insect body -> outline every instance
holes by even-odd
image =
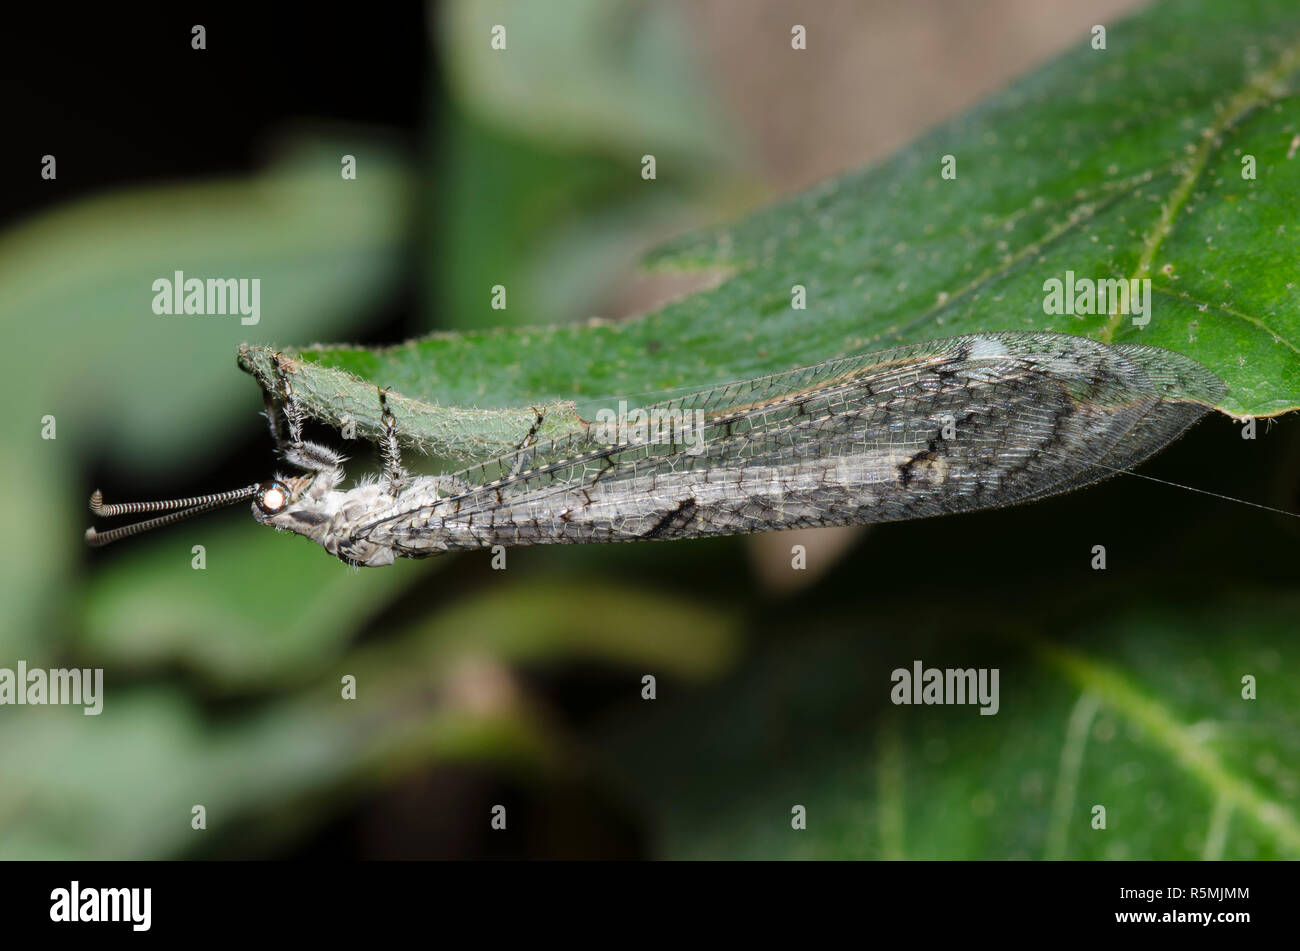
[[[706,390],[646,407],[648,418],[692,419],[693,425],[612,442],[593,424],[558,439],[530,445],[451,475],[411,477],[400,467],[394,421],[384,402],[384,477],[343,491],[342,459],[330,450],[300,440],[301,418],[287,377],[281,395],[267,398],[273,433],[280,439],[277,410],[282,406],[290,432],[281,454],[305,473],[237,491],[252,499],[256,521],[311,538],[347,563],[385,565],[397,558],[503,545],[660,540],[919,518],[1019,503],[1077,488],[1135,465],[1174,439],[1222,398],[1225,385],[1203,366],[1179,354],[1143,346],[1111,346],[1063,333],[996,333],[960,337],[840,359]]]

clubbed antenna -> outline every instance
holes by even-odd
[[[259,491],[260,485],[256,484],[221,493],[183,499],[143,502],[105,504],[100,490],[96,489],[90,499],[90,509],[94,515],[104,517],[152,512],[168,512],[162,516],[113,529],[102,533],[92,527],[86,531],[85,537],[87,544],[97,547],[183,520],[195,515],[251,498]]]

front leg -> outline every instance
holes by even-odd
[[[535,405],[531,407],[535,415],[535,419],[529,430],[515,448],[515,458],[508,474],[511,478],[526,468],[526,464],[532,460],[532,454],[524,451],[533,448],[537,445],[537,435],[544,421],[545,413]]]
[[[281,362],[280,356],[277,352],[273,357],[273,365],[281,387],[281,402],[278,406],[273,394],[264,389],[263,394],[266,418],[278,453],[283,460],[307,472],[336,472],[341,479],[341,467],[346,457],[318,443],[307,442],[302,439],[302,429],[306,416],[294,394],[288,373]],[[281,419],[282,415],[288,426],[288,437],[286,441],[282,430]]]
[[[396,420],[388,405],[386,396],[388,388],[378,389],[381,411],[381,420],[385,430],[379,444],[383,468],[383,477],[389,496],[396,497],[410,481],[409,473],[402,467],[400,460],[400,448],[396,432]]]

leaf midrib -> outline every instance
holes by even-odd
[[[1189,197],[1213,156],[1222,145],[1225,135],[1257,109],[1277,99],[1274,89],[1300,70],[1300,40],[1283,49],[1270,69],[1250,76],[1243,87],[1236,91],[1223,107],[1214,123],[1201,131],[1201,140],[1166,201],[1162,203],[1160,219],[1144,240],[1137,264],[1130,279],[1139,279],[1148,275],[1161,247],[1176,225]],[[1107,323],[1098,336],[1101,341],[1111,343],[1125,316],[1113,306]]]
[[[1263,794],[1252,782],[1230,770],[1214,752],[1194,738],[1189,727],[1180,721],[1159,702],[1145,694],[1118,671],[1083,654],[1058,645],[1036,641],[1031,643],[1040,660],[1085,690],[1096,694],[1104,704],[1121,716],[1143,728],[1148,736],[1167,751],[1184,770],[1199,781],[1220,801],[1236,807],[1274,837],[1277,843],[1300,855],[1300,820],[1281,804]]]

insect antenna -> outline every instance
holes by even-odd
[[[1110,469],[1114,472],[1132,476],[1152,482],[1186,490],[1195,493],[1294,518],[1300,518],[1300,513],[1290,511],[1180,483],[1159,478],[1127,469],[1118,469],[1099,463],[1092,464],[1103,468]]]
[[[93,527],[86,530],[85,537],[87,544],[98,547],[188,518],[195,515],[251,498],[259,491],[260,483],[225,492],[183,499],[105,504],[100,490],[96,489],[90,499],[90,510],[97,516],[109,517],[119,515],[152,512],[168,512],[164,515],[100,533]]]

